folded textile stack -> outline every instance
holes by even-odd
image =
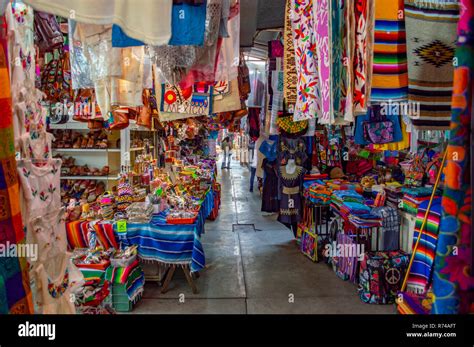
[[[362,195],[353,190],[334,190],[331,199],[333,208],[334,207],[355,226],[365,228],[381,226],[381,219],[371,213],[371,208],[364,204],[364,199]]]
[[[128,223],[149,223],[152,218],[153,214],[153,205],[145,202],[136,202],[128,206],[126,210],[128,217]]]
[[[386,201],[387,205],[392,207],[397,208],[400,200],[403,196],[402,189],[402,185],[397,182],[393,182],[398,184],[387,183],[384,189],[386,193]]]
[[[110,282],[112,286],[112,295],[114,308],[118,311],[130,311],[133,305],[141,298],[144,288],[145,279],[143,271],[139,265],[139,261],[135,260],[133,263],[126,267],[109,267],[106,272],[105,276],[106,280]]]
[[[343,180],[337,179],[332,179],[334,180],[329,180],[325,181],[327,186],[332,189],[335,190],[350,190],[355,191],[361,194],[363,190],[361,185],[358,183],[351,182]]]
[[[402,202],[402,209],[407,212],[411,214],[416,216],[418,212],[418,208],[421,203],[425,201],[430,199],[432,192],[432,188],[426,187],[414,187],[410,188],[402,188],[403,197]],[[435,199],[439,197],[439,192],[437,191],[435,195]]]
[[[115,205],[115,200],[114,195],[110,192],[105,192],[99,199],[100,208],[101,214],[104,219],[113,219],[115,211],[116,206]]]
[[[346,202],[364,203],[364,199],[362,195],[358,193],[354,190],[334,190],[331,197],[332,201],[337,205],[341,205]]]
[[[331,201],[331,197],[333,190],[325,185],[320,183],[314,182],[311,185],[305,189],[305,197],[311,201],[312,203],[317,204],[325,205],[330,203]]]

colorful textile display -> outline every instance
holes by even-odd
[[[295,53],[297,80],[297,98],[293,117],[295,121],[314,118],[319,115],[320,107],[319,102],[318,65],[316,50],[316,37],[313,28],[314,24],[313,11],[313,0],[291,0],[291,21]]]
[[[445,187],[442,199],[442,216],[438,239],[433,275],[433,287],[434,300],[431,313],[448,314],[465,314],[469,312],[470,296],[472,301],[472,292],[474,288],[474,280],[472,276],[472,224],[472,212],[470,208],[472,193],[471,177],[469,171],[469,160],[471,153],[470,135],[474,75],[474,3],[470,0],[461,0],[462,13],[458,28],[458,44],[456,52],[457,64],[455,69],[452,108],[450,140],[448,145],[447,164],[445,168]],[[453,254],[453,246],[457,246],[457,254]],[[458,156],[454,157],[455,152]]]
[[[9,76],[7,66],[7,61],[4,51],[5,44],[2,29],[0,29],[0,124],[0,140],[1,144],[0,157],[0,236],[2,248],[23,244],[25,239],[21,214],[20,210],[19,187],[15,157],[12,111]],[[31,294],[28,267],[25,257],[0,256],[0,314],[33,314],[33,306]]]
[[[419,114],[410,114],[414,126],[418,128],[448,128],[451,114],[451,97],[453,85],[453,62],[456,38],[456,26],[459,19],[459,7],[458,0],[435,0],[431,1],[405,0],[405,14],[407,41],[408,71],[408,102],[421,104]]]
[[[399,102],[407,101],[408,82],[406,46],[405,21],[403,11],[403,0],[375,0],[374,53],[372,75],[371,96],[370,103],[392,101]]]
[[[293,0],[287,0],[285,10],[285,19],[283,39],[284,46],[283,71],[284,77],[283,94],[283,98],[289,108],[295,105],[297,100],[297,74],[295,58],[295,49],[293,41],[293,37],[291,15],[292,4]]]
[[[407,282],[407,290],[419,294],[424,294],[431,283],[431,279],[433,264],[438,238],[438,230],[440,222],[441,212],[441,199],[437,198],[432,201],[431,207],[429,212],[427,221],[425,225],[415,254],[414,259]],[[424,219],[429,202],[429,199],[420,204],[415,224],[415,231],[413,237],[413,246],[415,245]]]

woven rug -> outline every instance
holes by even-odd
[[[284,51],[284,87],[283,96],[288,108],[294,107],[297,99],[297,91],[296,87],[297,83],[297,77],[295,57],[295,50],[293,40],[292,25],[290,17],[291,11],[291,4],[292,0],[286,0],[285,17],[285,21],[283,37]]]
[[[472,195],[472,184],[469,172],[469,162],[471,145],[470,136],[474,72],[474,3],[470,0],[462,0],[463,10],[458,28],[459,37],[456,55],[458,65],[455,70],[452,110],[451,132],[448,147],[447,163],[445,169],[445,186],[442,199],[442,218],[434,266],[433,283],[434,302],[431,313],[442,314],[465,314],[470,312],[470,301],[474,288],[474,279],[470,274],[473,265],[471,261],[472,247],[471,241],[472,225],[472,212],[470,206]],[[454,152],[458,154],[458,160],[452,160]],[[453,246],[457,246],[457,255],[453,253]]]
[[[395,102],[406,102],[407,98],[408,85],[407,62],[406,46],[405,23],[404,17],[399,15],[404,10],[403,0],[376,0],[375,6],[374,53],[372,75],[371,98],[371,103],[387,102],[389,100]]]
[[[427,1],[405,0],[405,14],[407,41],[408,71],[408,102],[420,104],[420,113],[410,115],[414,126],[421,129],[448,129],[451,117],[451,98],[453,83],[453,62],[456,38],[456,28],[459,17],[459,5],[457,0],[431,0]]]

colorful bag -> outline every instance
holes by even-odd
[[[367,252],[360,266],[359,277],[359,296],[363,302],[374,304],[393,304],[401,287],[409,261],[409,255],[402,251],[393,251],[389,252]]]
[[[331,251],[333,251],[333,255],[331,260],[333,269],[338,277],[345,281],[348,280],[355,283],[357,279],[356,277],[358,264],[357,246],[355,236],[341,233],[337,233],[336,239],[336,243],[331,244],[337,247]],[[344,252],[344,254],[339,254],[340,251]]]
[[[425,171],[421,157],[417,155],[413,160],[408,168],[405,173],[405,179],[404,184],[408,186],[413,186],[418,187],[422,185],[425,172]]]
[[[394,141],[394,126],[393,122],[389,120],[378,112],[376,116],[374,109],[370,107],[368,113],[369,111],[369,120],[363,123],[364,138],[367,142],[375,144],[382,144],[389,143]]]
[[[64,41],[64,37],[60,29],[60,27],[54,15],[43,12],[35,11],[34,14],[34,19],[35,41],[37,42],[39,50],[42,54],[52,51],[57,48],[59,48],[63,45]]]
[[[71,72],[69,60],[69,53],[65,51],[59,53],[59,55],[48,63],[44,69],[41,78],[42,91],[46,94],[46,99],[51,102],[55,102],[60,103],[69,102],[72,100],[71,77]]]
[[[306,214],[306,221],[298,225],[297,236],[300,232],[301,238],[300,249],[302,253],[312,260],[315,263],[318,259],[318,236],[315,231],[313,220],[313,216],[312,209],[308,208],[305,208]]]

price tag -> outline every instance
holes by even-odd
[[[117,221],[117,231],[120,232],[126,232],[127,230],[127,222],[124,220],[121,220]]]

